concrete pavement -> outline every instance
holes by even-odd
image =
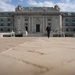
[[[49,39],[46,37],[26,37],[22,38],[0,38],[0,43],[1,41],[0,46],[0,75],[75,75],[75,38],[56,37],[58,38],[54,37],[55,38],[50,37]]]

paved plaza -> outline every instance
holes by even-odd
[[[26,37],[20,38],[10,37],[8,38],[0,38],[0,75],[75,75],[75,38],[71,37],[73,38],[67,37],[49,37],[51,38],[43,37]]]

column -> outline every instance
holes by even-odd
[[[29,23],[28,30],[30,33],[30,16],[29,19]]]
[[[60,14],[60,32],[62,32],[62,16]]]
[[[45,26],[44,21],[44,16],[43,19],[43,34],[44,32],[44,24]]]
[[[23,21],[25,21],[23,16],[22,15],[22,20],[21,18],[22,22],[21,27],[22,25],[21,29],[22,27],[21,31],[24,32],[25,30],[25,22]]]
[[[32,34],[33,32],[33,16],[32,18]]]
[[[47,26],[47,16],[46,18],[46,28]]]

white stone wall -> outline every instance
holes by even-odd
[[[14,19],[16,21],[14,21],[16,32],[19,32],[17,31],[23,32],[24,26],[23,27],[24,21],[24,20],[22,15],[18,15],[20,16],[15,16]]]
[[[15,16],[15,24],[16,30],[20,30],[22,32],[26,31],[25,30],[25,22],[26,24],[25,20],[27,17],[28,21],[27,24],[28,22],[28,32],[31,33],[36,33],[36,24],[40,24],[40,33],[45,33],[46,32],[46,28],[49,22],[51,23],[51,30],[55,32],[58,31],[60,31],[60,27],[62,30],[62,17],[58,15],[57,17],[56,15],[50,16],[52,15],[48,16],[34,16],[30,15],[32,16],[28,16],[18,15],[20,16]],[[51,21],[48,21],[48,19],[51,19]]]
[[[55,31],[59,30],[58,25],[59,27],[59,22],[58,24],[59,19],[58,16],[53,16],[52,19],[52,31],[57,32]]]
[[[59,19],[59,31],[62,32],[62,16],[60,14]]]

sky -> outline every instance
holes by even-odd
[[[58,5],[60,7],[61,11],[65,11],[66,13],[66,11],[71,12],[75,12],[75,0],[0,0],[0,11],[15,11],[15,8],[19,5],[21,5],[23,7],[55,7],[53,6]]]

